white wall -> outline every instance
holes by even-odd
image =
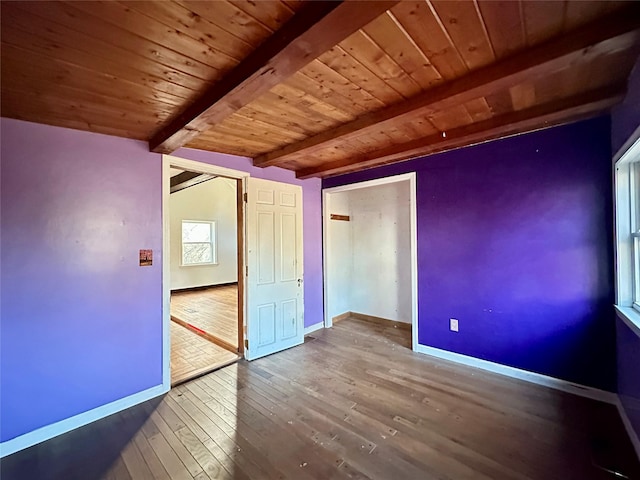
[[[328,220],[328,231],[326,247],[327,251],[326,265],[328,282],[327,311],[330,319],[343,313],[350,311],[350,295],[352,279],[351,273],[352,265],[351,232],[351,222],[335,220]],[[327,214],[349,215],[349,192],[331,194],[327,199]]]
[[[204,183],[171,194],[169,204],[171,229],[170,238],[171,290],[236,282],[237,278],[237,228],[236,205],[236,184],[235,180],[218,177]],[[194,220],[215,221],[217,234],[217,264],[202,266],[181,266],[181,220]]]
[[[409,180],[328,195],[328,214],[349,214],[350,222],[329,220],[327,241],[328,311],[331,317],[350,311],[407,323],[411,323],[411,289],[410,186]]]
[[[411,313],[410,210],[410,195],[409,182],[405,181],[350,191],[349,200],[352,230],[352,268],[351,311],[409,323],[411,322]]]

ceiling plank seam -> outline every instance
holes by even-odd
[[[377,1],[308,2],[280,29],[272,35],[230,72],[175,118],[153,135],[149,142],[149,150],[158,153],[171,153],[199,135],[212,125],[220,122],[295,73],[301,68],[395,5],[398,1],[381,0]]]
[[[560,37],[531,48],[524,52],[475,71],[460,78],[428,90],[409,99],[361,116],[356,119],[297,142],[255,157],[254,165],[264,167],[281,164],[306,151],[352,138],[370,129],[384,129],[398,121],[419,114],[429,115],[492,94],[499,90],[549,75],[572,64],[588,61],[593,58],[633,46],[639,42],[640,26],[637,20],[640,16],[640,5],[636,4],[615,14]]]

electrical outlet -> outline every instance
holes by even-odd
[[[460,331],[459,330],[459,322],[457,319],[451,318],[450,321],[450,330],[456,332]]]

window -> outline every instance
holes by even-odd
[[[640,311],[640,204],[639,200],[640,192],[640,158],[636,158],[633,162],[629,164],[630,216],[630,231],[632,248],[631,257],[632,255],[633,299],[633,307]]]
[[[627,143],[615,157],[615,197],[616,229],[616,303],[619,309],[629,318],[633,317],[633,322],[640,324],[640,129],[638,129]]]
[[[182,265],[186,266],[208,264],[216,263],[215,232],[215,222],[205,221],[190,221],[182,220]]]

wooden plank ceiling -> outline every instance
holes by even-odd
[[[624,97],[626,81],[640,50],[640,8],[638,3],[617,1],[444,0],[347,2],[251,1],[26,1],[1,3],[1,116],[148,141],[152,151],[170,152],[182,146],[251,157],[258,166],[275,165],[294,170],[299,177],[335,175],[594,116],[606,111]]]

